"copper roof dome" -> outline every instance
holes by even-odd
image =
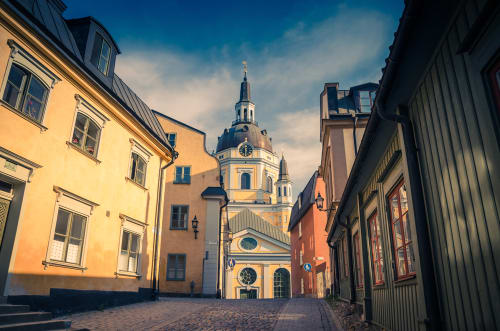
[[[216,151],[217,153],[221,151],[229,148],[236,147],[240,144],[246,141],[252,145],[256,148],[261,148],[266,150],[272,153],[272,145],[271,138],[267,134],[266,130],[261,130],[256,124],[249,122],[241,122],[234,125],[229,129],[225,129],[222,135],[219,137]]]

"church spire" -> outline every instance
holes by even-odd
[[[289,177],[287,163],[285,159],[283,154],[282,153],[282,158],[280,162],[279,177],[279,179],[277,180],[284,181],[288,181],[290,180]]]
[[[244,72],[244,76],[243,80],[241,84],[240,93],[240,98],[239,100],[240,102],[245,101],[251,101],[250,98],[250,84],[247,80],[247,62],[245,61],[243,61]]]

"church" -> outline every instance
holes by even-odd
[[[234,120],[230,128],[224,130],[218,141],[216,155],[221,167],[221,181],[227,193],[229,201],[224,215],[222,215],[221,240],[221,260],[220,287],[223,297],[230,299],[249,298],[279,298],[290,297],[290,240],[287,230],[293,205],[291,181],[288,171],[286,160],[273,151],[271,138],[266,130],[259,127],[256,117],[255,104],[251,101],[250,84],[247,77],[246,62],[243,80],[241,84],[239,100],[235,105]]]

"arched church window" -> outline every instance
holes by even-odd
[[[278,187],[278,196],[281,197],[281,187]]]
[[[287,187],[285,187],[287,186],[283,187],[283,195],[286,196],[287,196]]]
[[[250,119],[253,120],[253,110],[251,110],[250,113]]]
[[[274,298],[289,298],[290,296],[290,275],[289,271],[283,268],[280,268],[275,271],[273,279],[273,286]]]
[[[266,191],[270,193],[274,192],[273,191],[273,186],[272,188],[273,184],[272,179],[269,175],[267,178],[267,180]]]
[[[241,118],[241,111],[239,108],[237,114],[237,119],[240,120]]]
[[[246,108],[244,110],[244,120],[247,121],[248,119],[248,112]]]
[[[250,179],[251,177],[249,173],[243,173],[241,176],[241,189],[250,189]]]

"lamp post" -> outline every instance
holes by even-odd
[[[321,211],[328,212],[334,210],[336,210],[336,207],[329,208],[327,209],[323,209],[324,203],[324,199],[318,191],[318,195],[316,199],[315,200],[316,205],[317,209]]]
[[[194,218],[192,221],[192,227],[195,235],[195,239],[197,239],[197,233],[199,232],[198,230],[198,226],[199,222],[196,216],[196,214]]]

